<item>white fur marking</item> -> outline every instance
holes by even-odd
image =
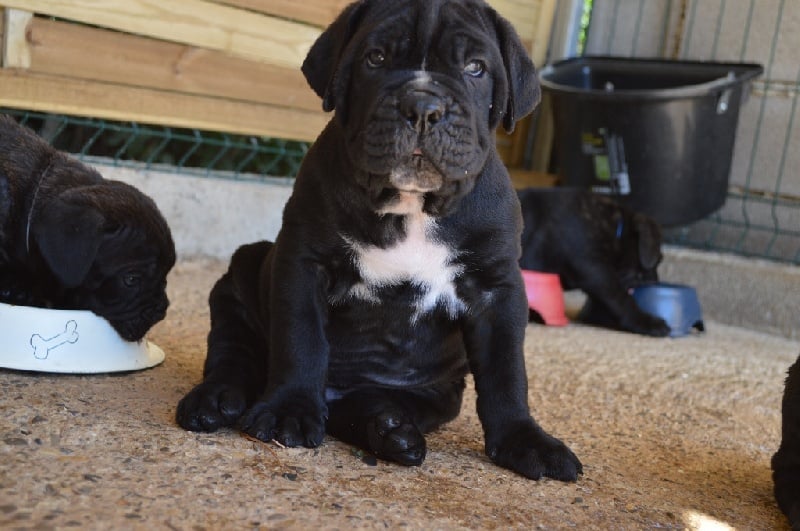
[[[375,304],[378,304],[380,301],[374,294],[371,288],[367,284],[360,282],[355,284],[350,288],[349,293],[350,296],[356,298]]]
[[[421,211],[423,198],[421,194],[411,191],[399,192],[397,199],[383,206],[379,212],[382,215],[388,214],[405,215],[421,215]]]
[[[434,235],[436,223],[431,217],[422,212],[422,195],[401,192],[397,200],[384,208],[381,213],[388,213],[406,215],[406,238],[385,249],[349,240],[355,254],[354,259],[364,282],[356,285],[349,291],[351,296],[370,301],[375,301],[374,289],[410,281],[422,291],[417,303],[415,319],[442,303],[450,315],[455,317],[466,309],[465,303],[458,298],[453,281],[462,271],[463,267],[450,264],[454,254],[447,246],[435,240]]]

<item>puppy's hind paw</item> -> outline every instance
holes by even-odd
[[[671,328],[663,321],[659,326],[653,328],[647,333],[654,337],[665,337],[669,336],[671,332]]]
[[[665,337],[669,335],[671,331],[670,327],[664,320],[659,317],[642,312],[632,325],[629,327],[633,332],[654,337]]]
[[[187,394],[178,404],[176,414],[176,422],[186,430],[201,432],[213,432],[220,428],[233,425],[246,409],[246,399],[243,391],[231,385],[205,382],[198,385]]]
[[[487,455],[499,466],[512,470],[526,477],[536,480],[546,477],[562,481],[573,482],[577,480],[578,475],[583,473],[582,464],[571,450],[561,441],[549,435],[531,421],[517,426],[509,431],[496,443],[487,443]]]
[[[394,461],[407,466],[417,466],[423,463],[426,453],[426,441],[421,431],[401,413],[394,410],[388,410],[379,414],[367,423],[367,437],[371,451],[377,456],[383,459]]]

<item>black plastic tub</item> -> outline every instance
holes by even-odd
[[[584,187],[612,195],[632,208],[650,215],[664,226],[684,225],[705,217],[722,206],[726,198],[739,110],[750,81],[764,71],[759,64],[699,62],[601,57],[583,57],[562,61],[546,67],[539,73],[543,88],[552,100],[560,182],[564,185]]]

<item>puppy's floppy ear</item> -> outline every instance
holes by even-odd
[[[69,196],[56,198],[44,205],[42,211],[38,212],[31,224],[31,240],[36,243],[43,258],[54,275],[67,287],[77,287],[86,277],[98,251],[105,221],[103,215],[96,209],[81,202],[71,201]]]
[[[361,0],[351,4],[341,12],[337,18],[318,38],[312,46],[303,63],[301,69],[311,88],[322,98],[323,110],[327,112],[333,110],[342,102],[338,99],[343,93],[349,80],[349,74],[350,62],[343,61],[345,49],[354,34],[369,0]]]
[[[638,236],[639,261],[643,268],[650,270],[655,269],[661,260],[662,256],[660,248],[662,239],[661,230],[658,224],[652,218],[640,213],[633,214],[633,225]]]
[[[493,127],[497,126],[502,117],[504,129],[509,133],[513,132],[515,123],[534,109],[541,99],[541,92],[535,67],[529,56],[516,31],[508,21],[491,8],[487,8],[491,19],[494,25],[506,73],[506,80],[496,80],[490,122]]]

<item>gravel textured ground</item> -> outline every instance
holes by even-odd
[[[707,333],[678,339],[653,339],[572,324],[561,329],[530,325],[526,342],[530,404],[543,427],[569,444],[583,461],[585,473],[577,483],[533,482],[494,466],[483,454],[482,435],[474,409],[474,392],[469,387],[461,417],[429,437],[429,456],[422,467],[408,468],[375,461],[330,438],[318,449],[282,449],[226,430],[215,434],[191,434],[175,426],[174,413],[176,401],[200,379],[208,322],[206,299],[210,286],[225,267],[220,261],[195,260],[180,262],[170,278],[171,306],[167,319],[154,328],[149,337],[168,354],[163,365],[136,373],[86,376],[50,375],[0,370],[0,528],[167,529],[317,528],[388,528],[699,529],[711,522],[740,529],[783,529],[787,527],[772,498],[769,459],[779,443],[780,401],[786,369],[800,352],[799,342],[707,321]]]

